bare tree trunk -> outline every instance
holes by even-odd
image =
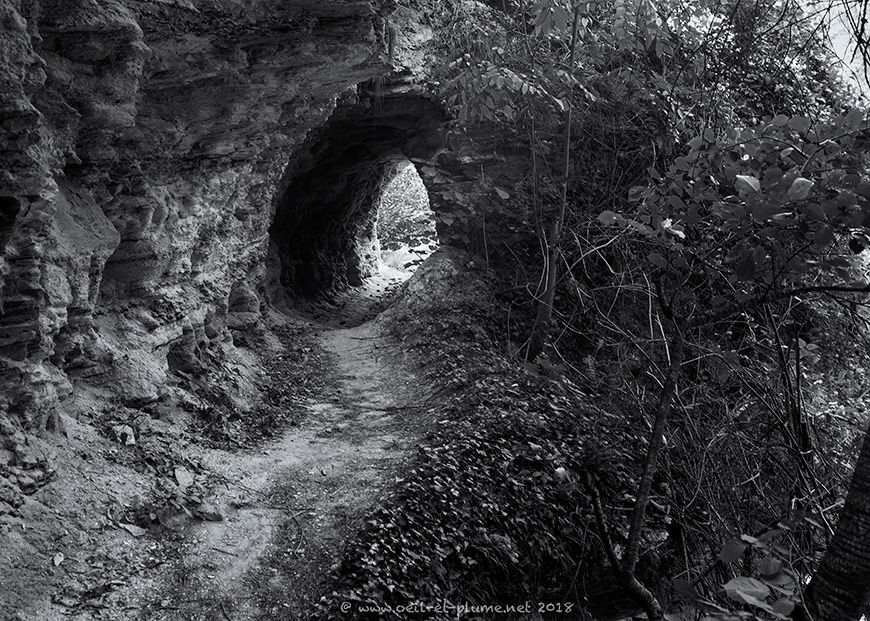
[[[673,334],[670,345],[670,365],[656,407],[652,431],[650,435],[647,455],[644,464],[631,519],[629,534],[622,560],[623,569],[630,574],[634,572],[639,554],[640,544],[646,509],[649,502],[653,479],[657,470],[660,455],[664,445],[664,434],[675,394],[684,354],[684,346],[682,332],[683,328],[678,321],[672,319]]]
[[[526,359],[532,361],[544,350],[547,342],[558,278],[558,267],[561,254],[561,240],[567,205],[567,191],[570,169],[570,149],[573,103],[573,81],[569,89],[564,137],[563,170],[559,212],[553,223],[549,237],[544,269],[544,286],[543,293],[538,295],[538,306],[535,320],[530,334]],[[569,70],[572,80],[575,62],[580,14],[579,5],[574,9],[570,53]]]
[[[593,506],[597,529],[603,546],[607,555],[610,566],[619,584],[629,595],[646,613],[648,621],[661,621],[664,617],[663,609],[657,599],[641,582],[637,580],[633,572],[626,571],[616,554],[609,532],[601,504],[600,495],[594,483],[589,483],[588,490]]]
[[[870,600],[870,433],[865,438],[846,501],[839,518],[835,533],[822,561],[805,594],[805,605],[808,617],[814,621],[859,621]]]
[[[673,333],[669,340],[670,364],[655,408],[653,427],[650,435],[648,451],[644,462],[632,515],[627,543],[621,559],[617,557],[604,516],[599,494],[594,482],[590,481],[586,486],[593,504],[598,533],[614,576],[629,595],[646,613],[648,621],[659,621],[664,618],[663,610],[655,595],[636,578],[635,571],[639,555],[646,509],[649,503],[653,479],[657,470],[661,452],[664,446],[664,436],[668,418],[676,392],[684,355],[684,341],[682,332],[685,327],[684,322],[674,317],[671,309],[664,305],[662,292],[659,288],[659,297],[664,313],[670,321]]]

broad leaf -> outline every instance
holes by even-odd
[[[759,580],[750,577],[740,576],[730,580],[724,585],[724,589],[729,598],[738,602],[758,605],[753,602],[760,602],[763,606],[770,607],[762,600],[770,594],[770,588]]]
[[[605,225],[611,225],[615,224],[620,220],[620,216],[616,213],[609,210],[605,210],[599,214],[598,218],[597,218],[599,222]]]
[[[788,125],[791,128],[803,134],[810,126],[810,122],[808,118],[801,116],[797,116],[799,117],[794,117],[789,120]]]
[[[797,177],[792,183],[788,191],[788,197],[790,201],[802,200],[806,198],[815,184],[811,181],[802,177]]]
[[[746,545],[737,541],[731,541],[724,546],[718,557],[723,563],[732,563],[738,560],[743,554],[747,548]]]
[[[760,192],[760,182],[756,177],[749,175],[737,175],[736,178],[735,186],[738,190],[747,191],[751,190],[756,192]]]
[[[763,576],[774,576],[782,570],[782,565],[779,560],[771,557],[768,557],[761,560],[758,565],[759,574]]]
[[[779,599],[772,605],[772,609],[779,614],[787,617],[791,614],[795,607],[795,602],[789,598],[784,597]]]

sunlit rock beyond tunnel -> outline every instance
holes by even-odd
[[[416,269],[437,247],[438,242],[434,215],[430,209],[427,191],[415,167],[408,160],[397,164],[395,174],[387,184],[379,201],[376,232],[380,248],[379,271],[393,273],[404,279],[409,277]]]
[[[386,290],[407,277],[437,244],[434,218],[429,208],[427,192],[411,160],[421,161],[432,155],[442,143],[443,112],[437,103],[399,87],[387,92],[383,85],[360,86],[356,94],[339,104],[327,122],[308,137],[304,146],[287,166],[270,233],[273,294],[301,302],[315,300],[340,301],[355,289],[368,289],[374,299]]]

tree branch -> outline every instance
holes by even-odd
[[[664,433],[683,359],[683,344],[682,327],[678,320],[672,319],[673,336],[670,349],[671,361],[667,374],[655,411],[655,418],[648,449],[632,515],[626,550],[622,560],[622,568],[629,573],[633,573],[637,562],[646,508],[648,504],[653,478],[656,472],[659,458],[664,442]]]
[[[646,613],[648,621],[662,621],[664,613],[656,597],[641,583],[635,577],[633,572],[627,572],[619,561],[610,537],[608,528],[606,523],[599,493],[595,483],[590,481],[587,485],[587,490],[591,499],[598,533],[612,570],[617,580],[630,596]]]
[[[764,304],[798,295],[810,293],[828,293],[832,292],[853,293],[870,293],[870,283],[860,286],[837,284],[800,287],[770,295],[766,294],[762,296],[739,302],[734,303],[719,309],[714,309],[698,316],[689,321],[687,327],[691,329],[704,326],[733,316],[744,311],[749,307]]]

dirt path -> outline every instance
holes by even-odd
[[[0,523],[0,618],[20,621],[91,620],[278,620],[303,618],[324,593],[326,579],[370,511],[396,479],[426,424],[427,391],[406,362],[400,347],[382,333],[376,315],[404,278],[396,270],[387,270],[328,305],[309,308],[307,317],[288,317],[271,310],[273,329],[265,344],[275,364],[267,376],[306,385],[305,391],[281,390],[277,392],[312,396],[289,400],[298,410],[281,419],[299,423],[253,449],[207,448],[180,414],[145,418],[136,446],[122,447],[117,440],[100,434],[95,424],[99,394],[82,403],[83,420],[70,416],[68,437],[50,439],[65,472],[77,473],[44,487],[21,507],[21,513]],[[148,530],[131,524],[144,509]],[[307,337],[283,340],[282,329],[292,327],[291,333]]]
[[[252,454],[212,451],[205,454],[202,463],[227,481],[210,500],[224,520],[217,522],[203,522],[188,527],[180,557],[169,571],[170,593],[157,582],[152,586],[166,595],[142,609],[143,618],[190,619],[298,619],[321,596],[320,587],[331,566],[339,560],[345,542],[351,538],[404,459],[414,436],[407,417],[416,411],[408,408],[421,400],[415,377],[398,362],[402,356],[379,332],[375,321],[346,329],[324,329],[319,336],[323,348],[334,357],[337,385],[320,400],[312,400],[301,425]]]

